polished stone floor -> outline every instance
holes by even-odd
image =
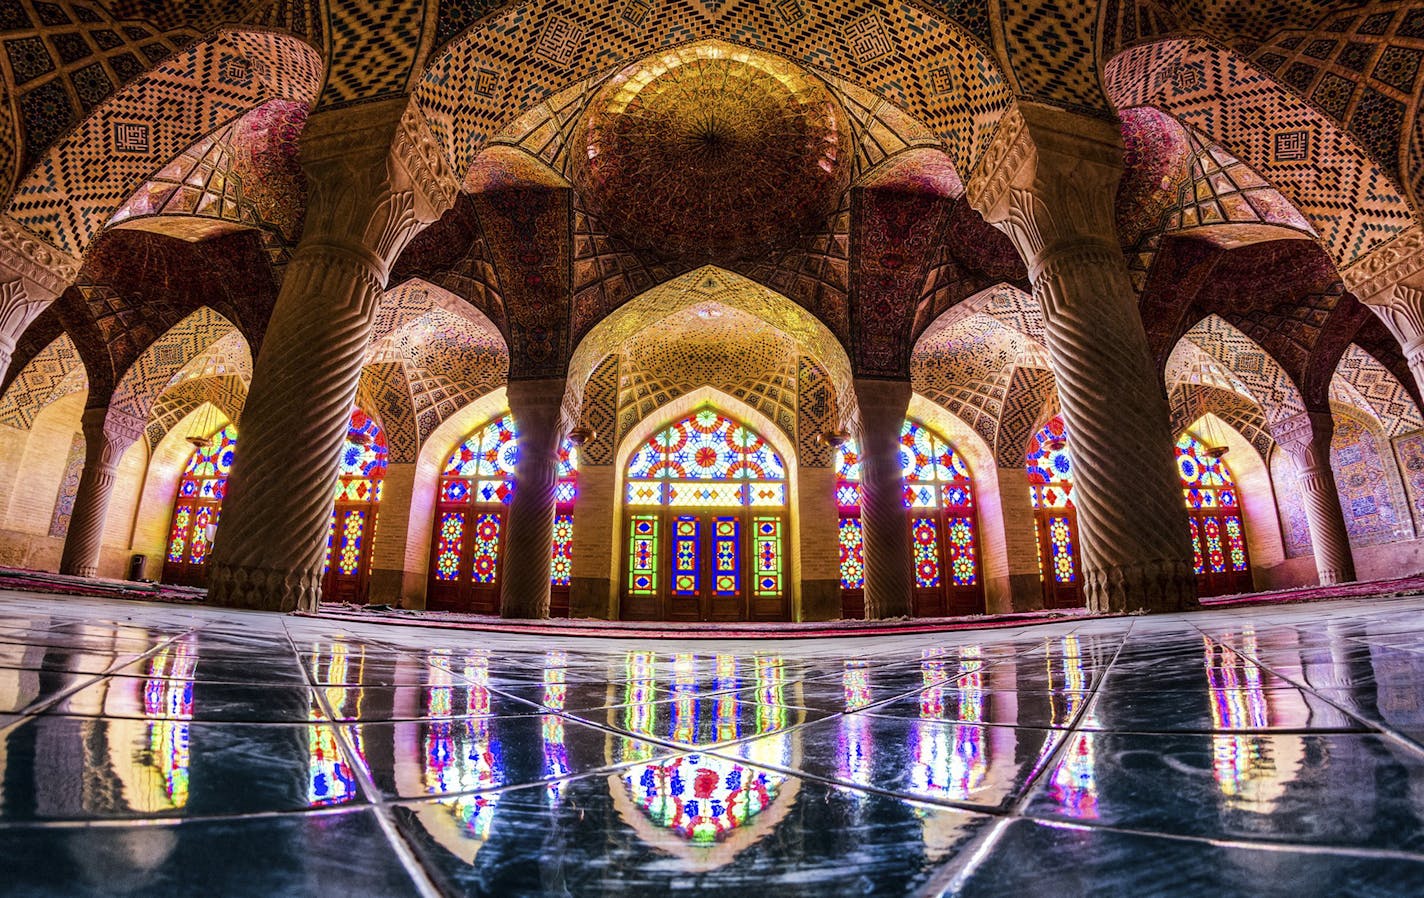
[[[1262,895],[1424,895],[1424,600],[1417,597],[1239,609],[913,636],[747,642],[561,639],[428,630],[143,603],[0,593],[0,895],[722,895]]]

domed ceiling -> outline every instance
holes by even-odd
[[[800,234],[812,231],[831,211],[847,183],[851,166],[847,117],[821,81],[782,59],[720,44],[681,48],[636,64],[611,79],[585,113],[574,178],[611,231],[637,248],[689,262],[729,261],[753,257],[794,242]]]

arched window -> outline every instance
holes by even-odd
[[[384,433],[379,424],[359,408],[351,416],[347,437],[340,456],[334,509],[329,530],[322,588],[323,601],[364,603],[367,597],[371,565],[371,546],[374,536],[383,480],[387,466],[387,445]]]
[[[1055,416],[1029,442],[1026,467],[1035,513],[1040,573],[1044,589],[1045,608],[1075,608],[1083,604],[1076,511],[1072,497],[1073,485],[1071,456],[1067,445],[1066,426],[1061,416]]]
[[[711,408],[706,407],[662,430],[635,450],[626,469],[625,497],[627,544],[622,614],[625,619],[660,620],[788,620],[786,580],[787,485],[784,463],[761,435]]]
[[[948,442],[917,421],[907,419],[902,426],[900,455],[904,498],[912,544],[915,584],[912,609],[915,616],[935,616],[981,614],[986,610],[978,550],[977,518],[970,472],[962,456]],[[848,617],[858,609],[863,617],[864,559],[860,512],[860,466],[858,445],[852,441],[840,446],[837,457],[837,503],[840,516],[841,571],[843,594],[843,612]]]
[[[437,499],[427,608],[487,614],[499,614],[507,508],[515,490],[515,468],[518,457],[518,435],[512,417],[507,413],[475,429],[452,453],[442,469]],[[575,447],[566,439],[559,449],[556,509],[551,562],[551,616],[567,616],[572,560],[573,508],[577,490]]]
[[[1208,596],[1248,592],[1253,588],[1238,491],[1230,471],[1222,457],[1213,457],[1193,435],[1186,433],[1176,443],[1176,459],[1188,510],[1199,596]]]
[[[202,587],[206,582],[206,562],[216,531],[227,482],[234,456],[237,436],[237,426],[230,424],[210,437],[207,445],[196,447],[185,468],[176,493],[162,576],[162,582]]]

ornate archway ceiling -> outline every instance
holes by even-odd
[[[613,232],[634,247],[689,262],[735,261],[790,246],[805,232],[814,231],[832,210],[849,179],[850,125],[822,81],[780,58],[713,43],[680,48],[629,67],[609,81],[586,111],[574,157],[574,176],[593,210],[603,218]]]
[[[1172,426],[1175,433],[1181,433],[1207,413],[1215,415],[1245,438],[1263,459],[1268,459],[1274,440],[1270,434],[1266,419],[1259,405],[1252,399],[1233,391],[1195,383],[1180,383],[1170,391],[1169,397]]]
[[[27,363],[13,367],[4,392],[0,397],[0,423],[19,428],[28,428],[42,409],[59,398],[89,388],[84,366],[74,344],[68,335],[62,334],[33,354]]]

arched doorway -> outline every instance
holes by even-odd
[[[161,579],[165,583],[190,586],[206,586],[206,560],[216,533],[228,478],[235,455],[237,427],[229,424],[206,439],[208,444],[196,446],[186,465],[176,491]]]
[[[335,502],[328,534],[326,560],[323,570],[322,597],[324,601],[364,603],[367,597],[371,567],[371,552],[388,455],[385,435],[379,424],[359,408],[352,412],[345,443],[340,456]]]
[[[1067,442],[1065,424],[1061,416],[1054,416],[1029,442],[1026,465],[1035,517],[1040,574],[1044,592],[1044,607],[1049,609],[1082,607],[1084,603],[1079,553],[1079,538],[1073,499],[1072,461]]]
[[[1188,512],[1199,596],[1225,595],[1252,591],[1253,586],[1239,492],[1229,468],[1221,455],[1215,456],[1190,433],[1184,433],[1176,445],[1176,458]]]
[[[626,547],[621,607],[622,619],[703,621],[786,620],[790,617],[786,548],[788,541],[788,492],[784,462],[761,435],[708,405],[657,432],[634,451],[627,465],[624,492]]]
[[[518,457],[518,432],[510,415],[506,413],[478,427],[452,452],[442,468],[437,495],[427,608],[483,614],[499,614],[508,505],[515,489],[515,467]],[[558,479],[556,485],[556,511],[551,558],[551,616],[568,616],[568,599],[571,574],[573,510],[577,492],[575,447],[566,439],[559,450]]]
[[[922,617],[981,614],[986,610],[978,543],[978,528],[972,481],[967,463],[951,444],[918,421],[908,418],[902,426],[900,451],[905,504],[912,545],[915,579],[912,614]],[[858,446],[853,440],[839,447],[837,458],[837,504],[840,517],[840,550],[844,616],[850,617],[857,612],[863,617],[864,566]]]

